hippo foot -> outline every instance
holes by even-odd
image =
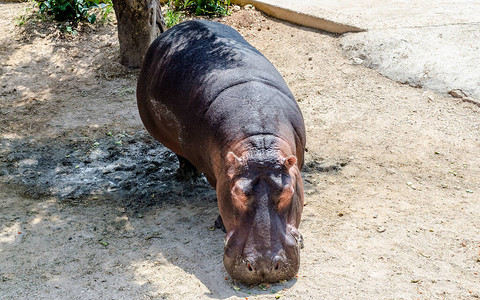
[[[222,217],[219,215],[217,219],[216,218],[215,223],[214,225],[216,229],[221,229],[225,234],[226,232],[226,230],[223,223]]]
[[[179,163],[179,167],[177,170],[176,174],[176,178],[181,181],[188,181],[192,179],[196,178],[200,176],[200,174],[192,163],[183,157],[178,155],[177,156]]]

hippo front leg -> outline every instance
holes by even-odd
[[[200,174],[197,170],[196,168],[190,161],[183,157],[177,154],[178,161],[179,163],[179,167],[177,170],[176,176],[178,180],[184,181],[188,181],[199,176]]]

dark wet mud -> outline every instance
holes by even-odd
[[[8,184],[17,186],[27,196],[36,198],[52,196],[62,199],[79,200],[103,198],[126,201],[138,201],[152,199],[159,199],[163,201],[180,196],[191,196],[205,193],[214,195],[214,190],[202,176],[186,182],[178,180],[176,174],[178,163],[176,155],[149,136],[147,132],[140,132],[118,134],[108,133],[104,138],[86,141],[76,141],[61,139],[37,140],[32,139],[0,140],[0,180]]]

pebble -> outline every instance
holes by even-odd
[[[356,65],[361,65],[363,62],[364,61],[360,58],[357,57],[353,58],[353,63]]]
[[[449,93],[452,97],[457,98],[465,98],[466,96],[463,92],[463,91],[458,89],[454,89],[454,90],[449,91]]]

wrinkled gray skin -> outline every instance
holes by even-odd
[[[292,278],[299,270],[301,235],[297,232],[303,207],[303,187],[300,172],[304,160],[305,134],[303,117],[294,98],[281,76],[266,58],[248,43],[233,29],[225,25],[208,21],[189,21],[180,24],[163,33],[149,48],[139,78],[137,90],[138,107],[142,121],[150,134],[178,155],[182,165],[189,165],[204,173],[210,184],[216,188],[219,209],[227,234],[225,239],[224,258],[225,268],[232,277],[247,283],[272,282]]]

